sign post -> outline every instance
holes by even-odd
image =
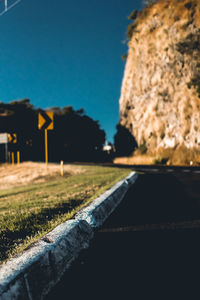
[[[38,129],[40,130],[44,130],[45,134],[45,159],[46,165],[48,168],[48,135],[47,131],[49,130],[53,130],[54,128],[54,117],[53,112],[50,112],[40,111],[38,115]]]
[[[45,158],[46,164],[48,167],[48,138],[47,129],[45,129]]]
[[[62,159],[60,162],[60,166],[61,168],[60,171],[62,177],[64,174],[63,161]]]
[[[17,163],[19,166],[20,162],[20,151],[17,151]]]
[[[11,144],[16,144],[17,142],[17,134],[15,133],[9,133],[8,136],[8,142]],[[13,151],[11,155],[12,159],[12,164],[16,163],[15,162],[15,154]]]
[[[13,166],[15,161],[14,156],[14,152],[11,152],[12,158],[12,164]]]
[[[8,160],[8,134],[6,133],[0,133],[0,144],[5,144],[5,162],[9,161]]]
[[[5,162],[8,162],[8,143],[5,143]]]

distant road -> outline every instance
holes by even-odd
[[[176,166],[156,165],[133,165],[123,164],[103,163],[94,163],[76,162],[78,163],[69,162],[69,164],[80,165],[95,165],[108,166],[118,168],[126,168],[131,169],[138,170],[138,172],[144,171],[146,173],[153,173],[157,172],[159,173],[178,172],[188,172],[200,174],[200,166]]]
[[[91,299],[143,299],[147,300],[154,299],[177,299],[200,299],[200,180],[200,168],[191,168],[155,167],[138,166],[135,168],[140,175],[136,183],[130,190],[123,201],[117,209],[101,228],[97,231],[89,249],[83,252],[79,258],[65,274],[62,280],[47,297],[46,299]]]

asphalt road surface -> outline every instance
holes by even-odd
[[[137,169],[139,177],[120,205],[101,228],[97,230],[89,248],[81,253],[78,259],[65,274],[62,279],[45,299],[56,299],[134,299],[138,300],[143,299],[178,299],[200,299],[200,170],[193,168],[149,168],[141,167]]]

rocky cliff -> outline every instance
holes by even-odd
[[[128,129],[136,139],[138,145],[145,143],[148,149],[171,148],[176,148],[183,145],[189,148],[196,148],[200,147],[200,0],[161,0],[150,4],[142,11],[138,13],[133,13],[134,22],[129,27],[129,32],[130,38],[129,45],[129,49],[121,91],[120,104],[120,124]]]

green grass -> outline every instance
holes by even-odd
[[[130,173],[130,170],[96,166],[84,166],[85,172],[81,174],[73,175],[66,177],[62,177],[40,184],[34,184],[27,186],[16,187],[8,190],[0,190],[0,264],[14,255],[22,251],[27,247],[59,224],[73,217],[75,213],[83,207]]]

